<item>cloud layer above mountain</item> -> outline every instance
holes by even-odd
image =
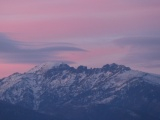
[[[128,52],[124,58],[122,60],[126,62],[134,64],[138,64],[138,65],[146,67],[159,68],[160,66],[160,53],[159,55],[160,47],[160,37],[128,37],[124,38],[118,39],[114,41],[116,45],[118,45],[120,47],[125,48]]]
[[[8,66],[14,66],[12,71],[27,71],[22,68],[23,64],[25,69],[28,64],[37,64],[46,61],[67,61],[73,63],[74,66],[81,64],[93,67],[98,67],[107,63],[121,63],[132,67],[136,69],[143,70],[149,72],[160,73],[159,53],[158,55],[159,48],[160,28],[160,0],[13,0],[0,0],[0,66],[4,67],[6,73],[10,70]],[[21,64],[20,68],[15,67],[15,65]]]
[[[51,42],[49,46],[44,46],[42,47],[39,45],[38,47],[40,47],[42,48],[36,48],[37,46],[31,46],[30,48],[29,43],[23,43],[16,41],[13,40],[9,38],[3,34],[0,34],[0,59],[6,62],[13,63],[41,63],[47,61],[59,61],[59,59],[61,52],[72,52],[70,51],[79,52],[85,52],[85,50],[74,46],[72,44],[60,43],[59,44],[55,43],[55,44]],[[29,48],[25,48],[26,45]],[[61,61],[63,61],[62,58]],[[30,44],[32,44],[31,42]],[[69,62],[68,60],[67,62]],[[65,63],[65,60],[64,61]]]

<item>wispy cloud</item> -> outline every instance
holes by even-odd
[[[72,63],[72,61],[66,61],[66,60],[61,58],[60,56],[63,51],[63,53],[66,52],[85,52],[86,50],[76,47],[75,46],[75,45],[67,43],[49,43],[51,44],[44,43],[44,47],[41,42],[38,47],[38,43],[35,47],[33,45],[29,45],[29,43],[27,43],[27,44],[16,41],[13,40],[1,33],[0,34],[0,59],[4,61],[4,62],[15,63],[39,63],[47,61],[63,61],[68,63]],[[26,45],[29,48],[25,48]]]
[[[159,54],[160,48],[160,38],[156,37],[127,37],[129,38],[124,38],[118,39],[114,41],[119,47],[121,47],[125,48],[128,52],[128,53],[123,59],[123,61],[134,64],[138,64],[144,67],[151,67],[151,66],[156,68],[159,67],[160,63],[160,52]]]

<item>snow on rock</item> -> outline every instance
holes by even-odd
[[[146,76],[144,76],[144,79],[148,82],[152,84],[156,84],[159,85],[160,83],[160,75],[152,74],[146,74]]]
[[[0,82],[0,95],[9,88],[13,86],[22,80],[21,78],[21,74],[20,73],[16,73],[6,78],[1,81]]]
[[[99,101],[96,103],[101,104],[105,104],[109,103],[118,96],[114,95],[109,97],[108,97],[102,100],[103,101]]]
[[[116,98],[116,92],[122,90],[132,82],[135,81],[143,80],[149,83],[153,84],[160,84],[160,76],[146,73],[138,71],[132,70],[130,68],[120,65],[120,66],[116,64],[106,65],[101,68],[97,68],[89,69],[87,67],[81,66],[76,69],[65,64],[55,63],[51,62],[47,62],[37,66],[27,72],[23,74],[14,74],[0,81],[0,99],[9,101],[14,104],[22,103],[27,104],[29,102],[34,104],[31,108],[37,110],[43,102],[53,102],[58,105],[58,104],[62,105],[68,103],[75,102],[79,102],[84,104],[99,103],[103,103],[107,104]],[[27,95],[27,100],[26,98]]]
[[[46,63],[43,63],[39,65],[36,66],[27,72],[28,73],[36,73],[37,71],[46,72],[48,70],[54,68],[52,67],[56,67],[62,64],[62,63],[48,62],[44,62]]]

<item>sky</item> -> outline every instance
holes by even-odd
[[[160,4],[160,0],[0,0],[0,78],[5,77],[15,72],[19,72],[22,73],[43,62],[61,62],[66,63],[72,66],[85,65],[89,67],[101,67],[106,64],[115,63],[125,65],[137,70],[153,73],[160,74]]]

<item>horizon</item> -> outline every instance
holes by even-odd
[[[22,0],[16,0],[12,1],[0,1],[0,68],[0,78],[6,77],[16,72],[22,73],[32,68],[37,65],[48,61],[57,62],[65,62],[73,66],[77,66],[82,65],[90,67],[99,67],[108,64],[114,63],[129,66],[130,68],[149,73],[160,74],[160,53],[159,55],[160,47],[160,0],[154,0],[151,1],[145,0],[140,1],[136,0],[132,1],[120,0],[77,0],[78,1],[70,0],[63,1],[61,0],[30,0],[26,1]]]
[[[132,67],[126,66],[121,64],[113,63],[108,64],[108,63],[101,66],[94,67],[92,66],[80,65],[74,66],[71,64],[70,64],[63,62],[57,62],[59,63],[52,62],[43,62],[45,63],[38,64],[34,66],[31,68],[30,68],[27,70],[23,72],[16,72],[12,73],[7,76],[2,77],[2,78],[0,76],[0,79],[2,79],[10,76],[11,75],[15,74],[16,73],[24,74],[28,72],[33,70],[35,68],[39,66],[43,65],[47,63],[51,63],[50,64],[53,68],[54,66],[58,66],[64,64],[68,65],[70,67],[74,67],[72,68],[76,69],[81,66],[87,67],[87,69],[101,68],[105,66],[106,65],[110,65],[115,64],[119,66],[123,66],[131,69],[132,70],[137,71],[144,72],[146,71],[142,71],[135,69],[130,68]],[[150,72],[151,73],[147,72],[145,72],[151,74],[160,75],[160,74],[158,74]],[[52,63],[52,66],[51,64]]]

